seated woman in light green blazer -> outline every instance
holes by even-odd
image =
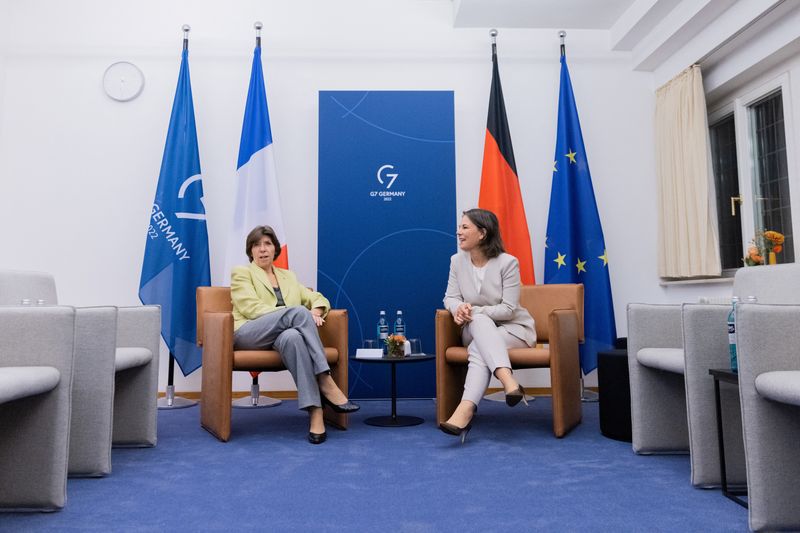
[[[323,324],[330,307],[328,300],[321,294],[310,290],[299,283],[294,273],[274,266],[273,261],[280,255],[281,247],[274,230],[268,226],[258,226],[251,231],[246,240],[246,252],[251,262],[248,266],[238,266],[233,269],[231,277],[231,289],[234,323],[234,346],[236,350],[278,350],[283,362],[292,375],[297,387],[299,408],[308,411],[310,417],[309,442],[320,445],[327,437],[323,420],[322,401],[338,412],[355,412],[360,407],[349,401],[330,376],[330,370],[317,329]]]

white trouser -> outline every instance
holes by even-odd
[[[462,342],[468,349],[468,367],[462,399],[473,402],[477,407],[490,382],[491,377],[497,368],[511,368],[508,353],[508,348],[525,348],[529,345],[524,341],[508,333],[504,328],[496,326],[493,320],[486,315],[479,313],[473,315],[473,320],[465,325],[462,332]]]

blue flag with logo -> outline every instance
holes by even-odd
[[[597,352],[613,346],[616,336],[616,331],[609,275],[609,262],[596,202],[576,106],[565,56],[562,54],[556,147],[547,230],[545,257],[545,283],[583,283],[585,288],[584,309],[584,323],[585,343],[580,347],[581,367],[585,375],[597,367]]]
[[[188,50],[184,47],[180,70],[155,197],[151,211],[139,289],[139,297],[143,304],[160,304],[162,312],[162,336],[185,376],[202,366],[201,350],[196,346],[196,290],[198,286],[210,285],[209,248],[197,138],[188,63]]]

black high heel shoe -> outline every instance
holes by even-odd
[[[327,437],[327,432],[319,433],[308,432],[308,441],[313,444],[320,444],[325,442]]]
[[[525,392],[522,386],[518,385],[518,389],[509,393],[506,393],[505,398],[506,404],[511,407],[516,406],[521,400],[528,407],[528,403],[525,397]]]
[[[474,417],[477,411],[477,407],[475,404],[473,407],[473,417],[466,426],[462,427],[457,426],[453,424],[447,422],[443,422],[439,427],[443,432],[450,435],[459,436],[461,439],[461,444],[464,444],[467,436],[473,425]]]
[[[359,410],[360,406],[347,400],[344,404],[335,404],[322,394],[320,394],[323,405],[327,405],[331,407],[335,412],[340,413],[351,413]]]
[[[461,444],[464,445],[467,435],[473,426],[472,421],[463,428],[447,422],[443,422],[439,427],[445,433],[450,435],[459,436],[461,440]]]

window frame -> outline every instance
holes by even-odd
[[[708,114],[707,120],[710,140],[711,128],[729,117],[733,117],[734,121],[734,132],[736,139],[737,174],[739,185],[739,195],[742,196],[741,189],[741,166],[739,165],[740,151],[740,144],[738,126],[735,113],[735,104],[733,100],[729,100]],[[715,199],[718,201],[718,197],[719,193],[716,189],[716,184],[713,165],[713,156],[711,142],[709,142],[708,149],[708,155],[710,163],[709,167],[711,183],[714,188]],[[740,267],[734,268],[723,268],[721,272],[721,277],[732,277]],[[744,201],[736,206],[741,228],[743,231],[742,213],[744,206]],[[745,234],[742,232],[742,258],[746,251],[746,243],[750,241],[745,239]],[[721,229],[718,225],[717,230],[718,238],[721,238]],[[729,204],[728,200],[722,204],[728,206]],[[722,250],[720,250],[720,256],[722,259]]]
[[[742,233],[743,257],[750,242],[755,236],[755,204],[754,199],[757,179],[755,165],[756,147],[751,126],[751,106],[757,103],[774,92],[780,91],[782,98],[784,133],[786,141],[787,167],[790,197],[789,201],[792,213],[792,233],[799,236],[798,227],[800,216],[800,176],[797,170],[797,159],[790,78],[788,71],[783,73],[753,87],[745,88],[733,94],[708,113],[708,123],[709,131],[712,126],[733,113],[736,141],[739,193],[743,199],[742,203],[738,206]],[[723,275],[729,275],[738,269],[724,269]]]

